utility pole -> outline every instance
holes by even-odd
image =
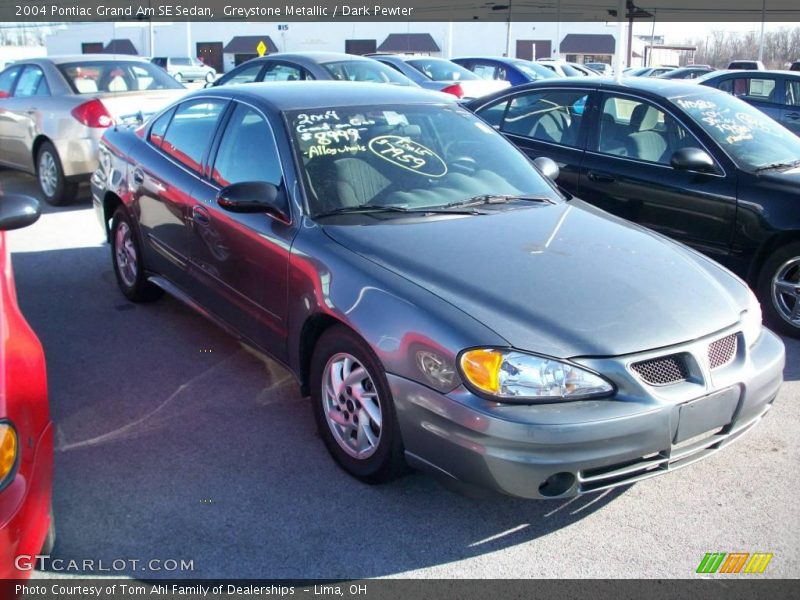
[[[766,0],[762,0],[762,5],[761,24],[759,46],[758,57],[758,61],[763,61],[764,42],[765,24],[765,14]]]

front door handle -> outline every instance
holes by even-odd
[[[144,181],[144,174],[139,168],[133,170],[133,178],[134,182],[138,184],[142,184]]]
[[[195,223],[202,226],[206,226],[210,224],[210,215],[209,211],[205,208],[201,206],[194,206],[192,212],[192,218]]]
[[[587,174],[588,179],[595,182],[600,183],[611,183],[615,182],[615,178],[610,174],[593,171],[589,171]]]
[[[800,113],[794,112],[786,115],[786,118],[790,120],[800,120]]]

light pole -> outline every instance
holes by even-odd
[[[513,0],[509,0],[508,4],[495,4],[491,5],[491,10],[498,11],[507,10],[507,21],[506,44],[506,51],[505,56],[511,58],[511,45],[512,23],[512,6]]]
[[[766,0],[762,0],[762,7],[761,24],[759,46],[758,57],[758,61],[763,61],[764,42],[765,22],[765,12]]]

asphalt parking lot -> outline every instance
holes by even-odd
[[[309,406],[286,371],[246,348],[169,296],[152,305],[130,305],[116,289],[109,254],[91,208],[86,188],[73,206],[46,209],[38,224],[10,235],[20,305],[45,346],[56,444],[54,498],[58,537],[53,557],[67,561],[192,560],[192,572],[170,573],[127,567],[115,574],[134,577],[341,578],[388,577],[625,577],[690,578],[706,552],[774,552],[764,578],[800,576],[800,509],[796,492],[800,484],[800,342],[787,339],[786,383],[767,419],[741,441],[697,465],[629,487],[567,501],[533,502],[500,497],[472,498],[446,490],[425,474],[413,474],[388,486],[370,487],[351,479],[335,466],[316,435]],[[36,192],[32,177],[0,169],[0,192]],[[43,571],[37,577],[64,576],[63,572]],[[71,572],[71,576],[109,573]]]

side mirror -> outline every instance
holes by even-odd
[[[255,181],[235,183],[224,188],[217,193],[217,201],[220,207],[230,212],[239,213],[266,213],[286,223],[290,222],[290,212],[286,195],[282,188],[271,183]]]
[[[543,175],[554,182],[559,177],[560,171],[559,167],[556,162],[549,158],[545,157],[538,157],[532,161],[533,163]]]
[[[670,161],[671,166],[677,170],[705,172],[713,172],[715,168],[714,162],[707,152],[701,149],[694,147],[686,147],[678,150],[672,154]]]
[[[37,221],[41,213],[41,209],[39,201],[33,197],[22,195],[12,194],[0,196],[0,229],[5,231],[22,228],[30,225]]]

